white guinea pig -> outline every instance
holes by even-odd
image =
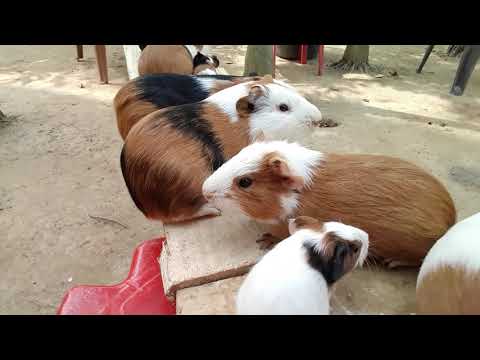
[[[287,137],[308,133],[310,125],[321,118],[321,112],[292,88],[281,82],[273,80],[270,76],[265,76],[262,80],[243,83],[222,90],[202,101],[158,110],[148,115],[133,126],[126,137],[121,156],[121,164],[123,175],[131,196],[137,206],[147,218],[160,220],[164,223],[186,221],[205,216],[219,215],[219,210],[208,204],[202,194],[202,185],[205,179],[226,161],[255,139],[257,134],[261,132],[266,137]]]
[[[435,244],[428,253],[421,267],[417,281],[416,295],[417,299],[417,312],[421,314],[466,315],[480,315],[480,213],[476,214],[457,223],[439,240]]]
[[[291,236],[278,244],[269,252],[251,269],[238,292],[236,306],[238,315],[328,315],[330,310],[329,300],[332,286],[343,276],[352,270],[358,265],[362,265],[367,255],[368,249],[368,234],[362,230],[351,226],[336,222],[321,223],[311,217],[299,217],[289,221],[289,229]]]

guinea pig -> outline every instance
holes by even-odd
[[[440,239],[433,246],[425,258],[420,270],[417,281],[416,297],[418,314],[459,315],[480,315],[480,212],[457,223]]]
[[[351,226],[336,222],[330,222],[322,223],[315,219],[308,217],[300,217],[289,220],[289,229],[291,236],[279,243],[261,259],[258,263],[254,265],[239,289],[236,301],[236,312],[240,315],[327,315],[331,312],[329,303],[332,287],[339,279],[352,270],[358,265],[362,265],[368,253],[368,234],[362,230]]]
[[[199,76],[174,74],[152,74],[138,77],[130,81],[119,90],[114,99],[114,107],[116,115],[118,129],[122,138],[125,139],[131,127],[137,123],[143,117],[157,110],[171,106],[175,106],[202,101],[211,95],[219,91],[237,84],[248,81],[261,80],[261,77],[250,76],[246,77],[241,76],[221,75],[203,75]]]
[[[324,221],[341,221],[366,231],[370,238],[370,259],[381,259],[388,267],[407,266],[419,266],[430,248],[455,222],[456,212],[453,201],[446,189],[438,180],[418,167],[401,159],[378,155],[354,154],[327,154],[305,148],[298,144],[284,141],[263,142],[259,141],[245,148],[214,172],[203,184],[204,197],[221,210],[231,208],[258,221],[272,224],[271,232],[263,236],[264,248],[288,235],[286,218],[304,215]]]
[[[188,74],[216,74],[216,69],[220,64],[217,56],[208,56],[201,52],[203,46],[197,45],[148,45],[143,49],[138,62],[138,70],[140,75],[165,73]]]
[[[303,134],[309,131],[309,127],[321,118],[321,112],[292,88],[279,81],[274,80],[269,76],[264,76],[261,81],[255,81],[239,84],[220,91],[200,102],[161,109],[149,114],[133,126],[125,140],[121,156],[121,165],[124,179],[134,202],[147,218],[160,220],[166,223],[185,221],[201,217],[220,214],[218,210],[207,203],[202,194],[202,182],[215,170],[244,147],[254,140],[259,132],[268,136]]]

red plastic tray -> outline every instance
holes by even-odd
[[[74,287],[67,292],[57,312],[58,315],[176,315],[175,304],[168,301],[165,295],[158,261],[162,248],[164,237],[143,242],[136,248],[128,276],[124,281],[117,285],[105,286],[84,285]]]

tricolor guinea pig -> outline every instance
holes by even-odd
[[[184,221],[210,215],[219,215],[219,211],[206,202],[202,194],[202,182],[215,170],[253,140],[260,131],[267,137],[291,136],[296,134],[300,137],[309,132],[309,126],[321,118],[321,112],[292,88],[266,75],[262,80],[239,84],[220,91],[200,102],[171,107],[153,112],[145,117],[133,126],[125,140],[121,156],[121,166],[126,184],[135,203],[147,218],[161,220],[165,223]]]
[[[260,260],[251,270],[242,284],[237,295],[236,306],[237,314],[242,315],[328,315],[330,311],[329,303],[332,287],[338,280],[357,266],[362,264],[367,255],[369,242],[367,233],[362,230],[342,223],[334,222],[322,223],[315,219],[308,217],[299,217],[289,220],[289,229],[291,236],[279,243]]]
[[[327,154],[305,148],[298,144],[281,141],[257,142],[245,148],[218,169],[203,184],[204,197],[221,209],[231,208],[258,221],[272,224],[272,231],[264,236],[265,245],[284,238],[288,234],[286,218],[303,215],[313,217],[323,221],[341,221],[365,230],[370,236],[370,257],[380,259],[390,267],[402,266],[419,266],[430,248],[455,222],[456,212],[453,201],[446,189],[438,180],[418,167],[401,159],[378,155],[346,154]]]
[[[220,64],[216,56],[210,56],[202,53],[203,45],[149,45],[144,47],[138,61],[138,70],[140,75],[168,73],[185,74],[216,74],[216,70]]]
[[[224,89],[240,83],[249,81],[260,80],[261,77],[250,76],[250,77],[223,75],[203,75],[199,76],[191,75],[169,74],[152,74],[138,77],[130,81],[119,90],[114,99],[114,107],[116,115],[118,128],[122,138],[124,140],[132,126],[145,116],[157,110],[171,106],[175,106],[202,101],[212,94]]]
[[[480,213],[476,214],[457,223],[439,240],[433,246],[425,258],[420,270],[417,281],[416,297],[417,303],[417,313],[422,314],[455,315],[480,315]]]

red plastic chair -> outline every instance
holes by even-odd
[[[324,45],[319,45],[318,55],[317,74],[319,76],[323,75],[324,65]],[[307,63],[307,59],[308,45],[300,45],[298,57],[297,59],[300,64],[305,64]],[[273,45],[273,77],[275,77],[276,63],[276,45]]]
[[[165,296],[158,259],[162,249],[164,237],[146,241],[139,245],[134,252],[131,267],[127,278],[120,284],[109,286],[82,285],[70,289],[65,296],[57,312],[58,315],[176,315],[175,304],[170,302]]]

